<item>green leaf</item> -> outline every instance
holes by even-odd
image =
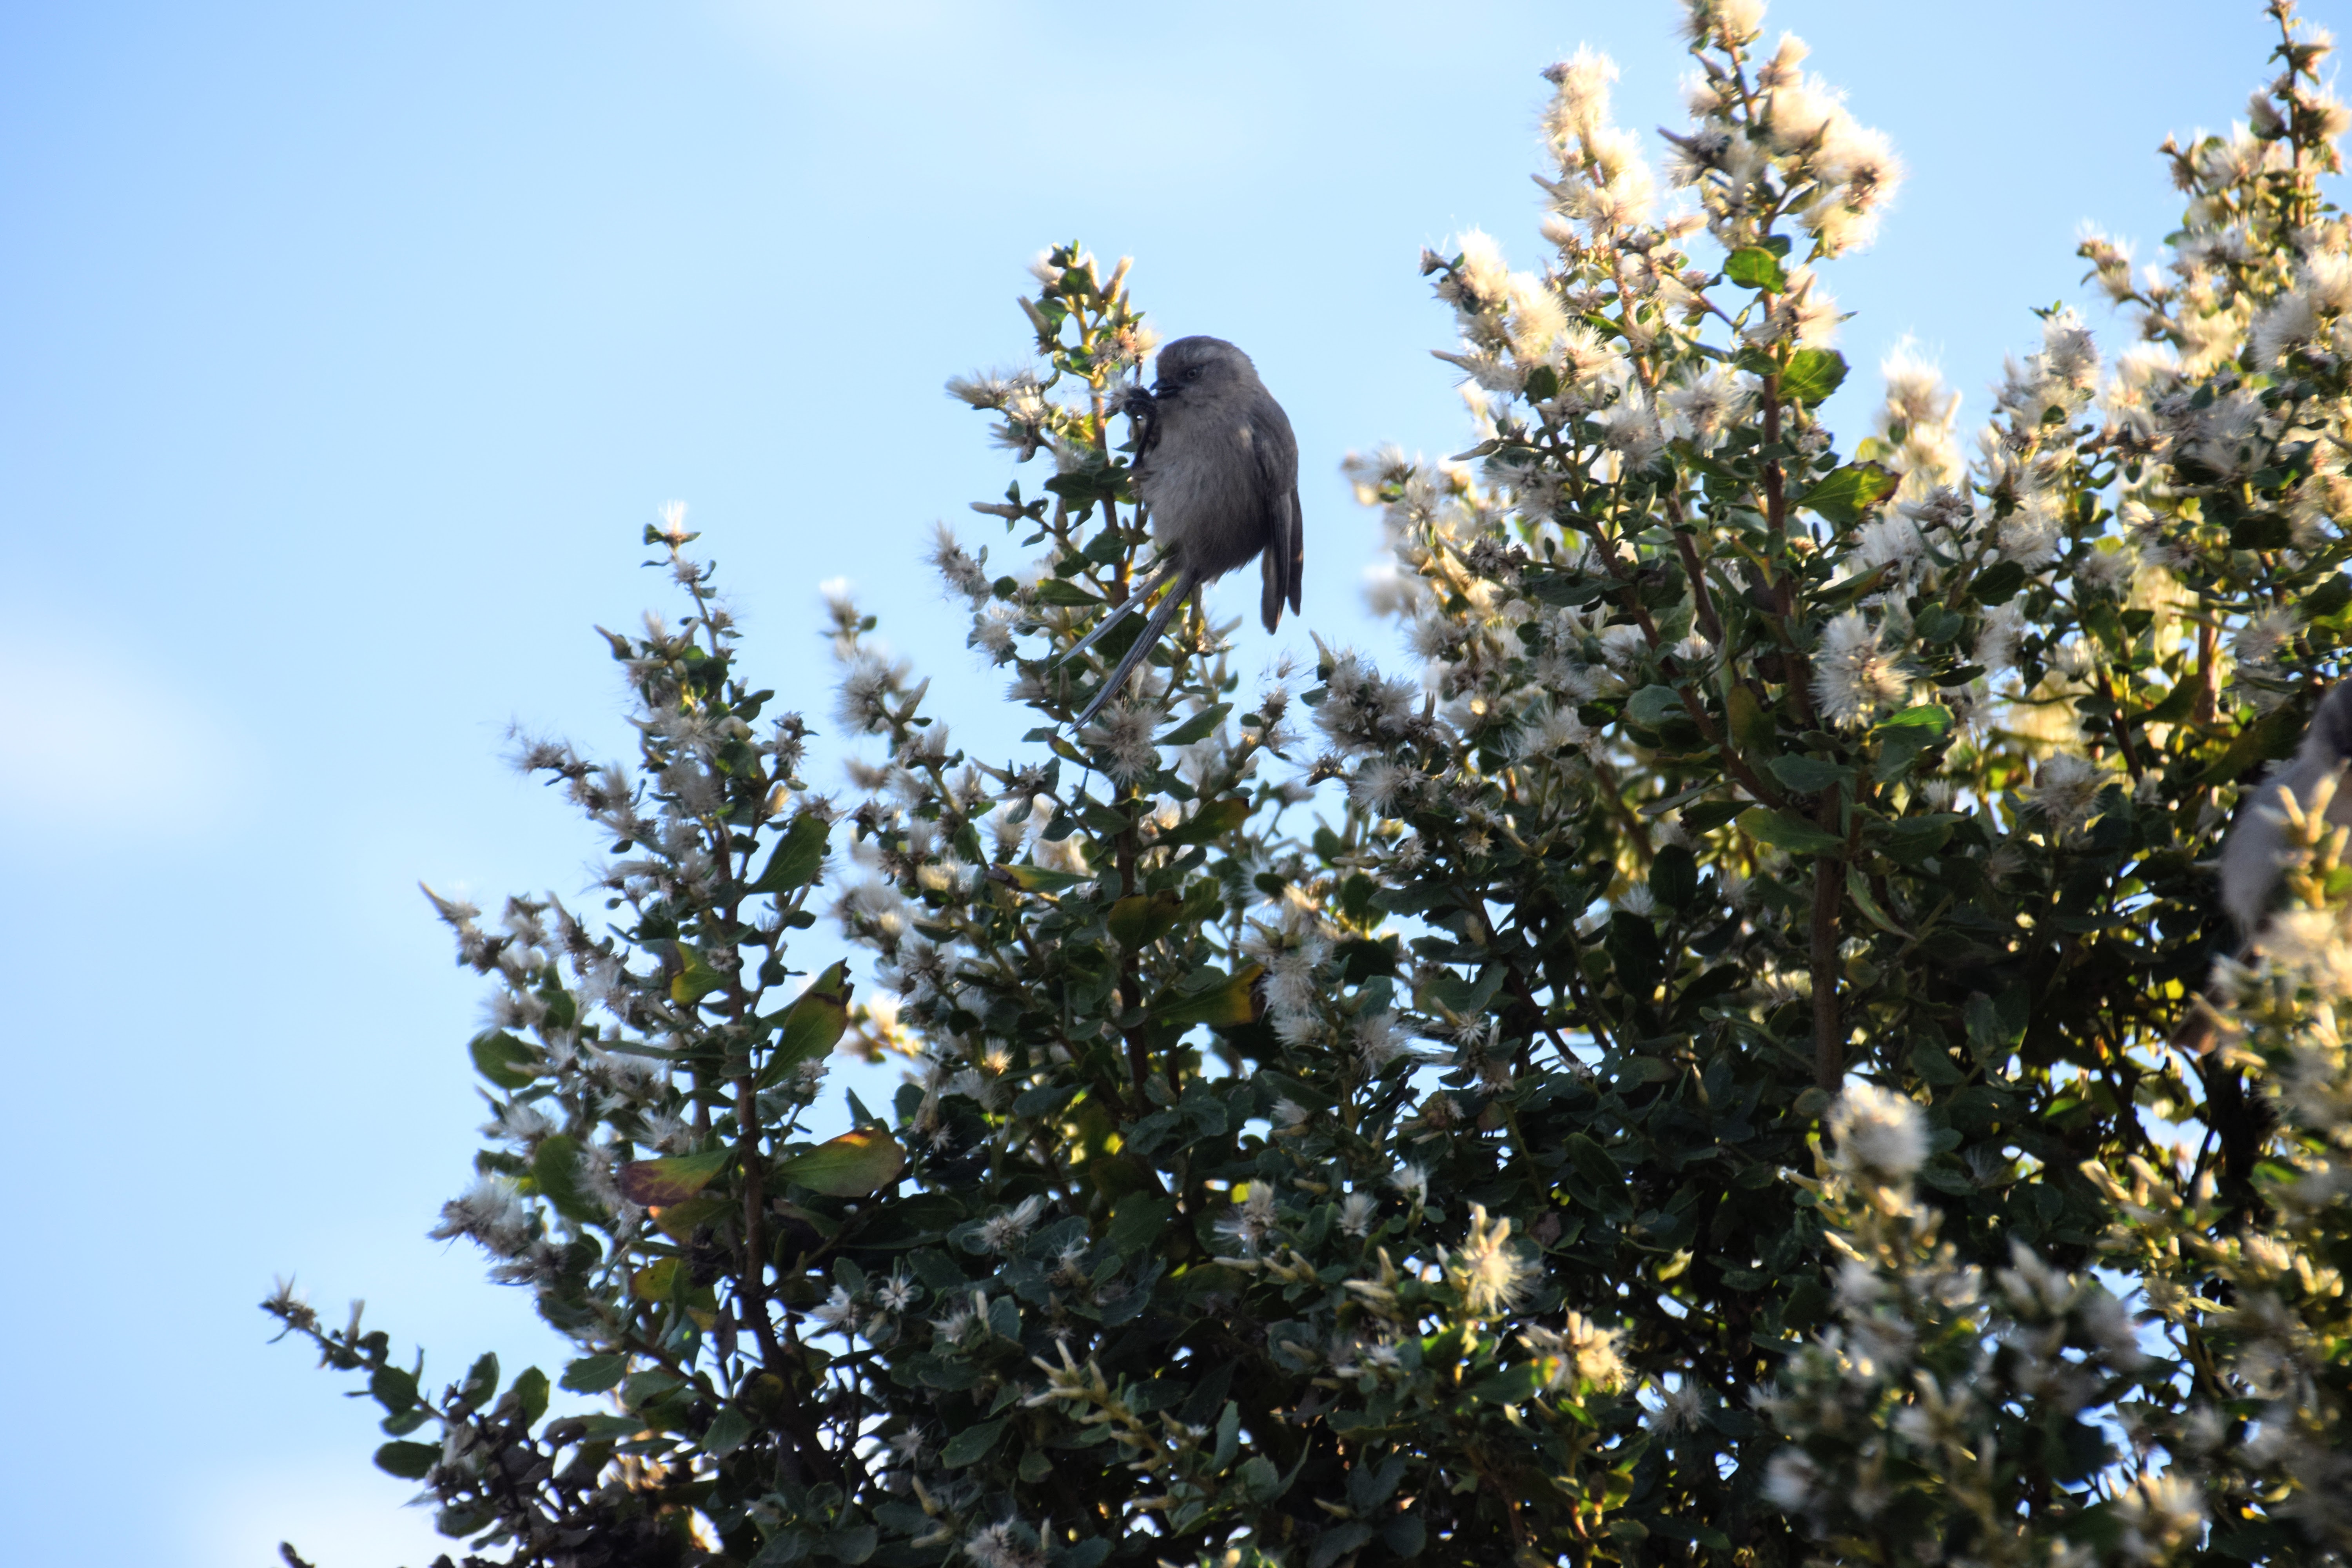
[[[2291,705],[2278,708],[2241,731],[2196,780],[2199,786],[2210,786],[2229,783],[2260,763],[2293,754],[2298,743],[2305,722]]]
[[[1832,523],[1842,527],[1855,523],[1895,492],[1899,483],[1897,477],[1875,463],[1859,463],[1838,468],[1796,499],[1797,504],[1813,510]]]
[[[1417,1557],[1425,1547],[1426,1534],[1424,1523],[1418,1514],[1407,1513],[1392,1517],[1382,1526],[1381,1533],[1384,1544],[1396,1555],[1406,1558]]]
[[[1671,909],[1683,910],[1696,894],[1698,875],[1696,858],[1691,850],[1682,844],[1661,846],[1654,858],[1648,876],[1648,885],[1654,896]]]
[[[535,1049],[503,1031],[491,1031],[477,1036],[469,1045],[469,1054],[478,1073],[495,1085],[511,1091],[524,1089],[536,1079],[541,1057]]]
[[[1908,770],[1923,752],[1942,740],[1951,730],[1954,715],[1940,706],[1929,704],[1906,708],[1874,727],[1872,734],[1880,741],[1880,755],[1873,774],[1879,783],[1888,783]]]
[[[1363,1546],[1371,1539],[1373,1532],[1371,1526],[1360,1521],[1335,1525],[1323,1531],[1307,1558],[1307,1568],[1330,1568],[1341,1558]]]
[[[1106,1237],[1112,1248],[1125,1257],[1146,1251],[1163,1232],[1175,1212],[1176,1201],[1172,1196],[1150,1196],[1134,1193],[1118,1203]]]
[[[1049,576],[1040,581],[1035,593],[1039,601],[1048,605],[1074,607],[1100,605],[1104,603],[1100,598],[1064,578]]]
[[[1803,405],[1816,405],[1837,390],[1848,374],[1848,366],[1841,354],[1832,349],[1806,348],[1796,352],[1780,375],[1779,387],[1782,399]]]
[[[1263,1454],[1244,1461],[1237,1476],[1244,1495],[1252,1502],[1271,1501],[1282,1490],[1282,1477],[1275,1464]]]
[[[378,1468],[396,1477],[410,1480],[422,1480],[439,1459],[442,1450],[441,1446],[403,1441],[394,1441],[381,1445],[374,1456],[374,1462]]]
[[[1914,1046],[1909,1055],[1911,1066],[1923,1080],[1940,1087],[1955,1087],[1965,1081],[1964,1076],[1952,1062],[1946,1048],[1931,1041],[1922,1040]]]
[[[1789,755],[1773,758],[1768,765],[1769,770],[1784,787],[1800,794],[1816,794],[1852,781],[1854,770],[1847,766],[1804,755]]]
[[[1250,1023],[1255,1016],[1253,987],[1264,971],[1262,966],[1252,963],[1210,991],[1188,994],[1163,992],[1148,1014],[1153,1024],[1171,1026],[1206,1024],[1213,1027],[1234,1027]]]
[[[817,879],[829,841],[829,824],[814,811],[796,814],[757,879],[746,886],[745,891],[753,894],[778,894],[793,892]]]
[[[1843,849],[1843,840],[1807,821],[1785,813],[1757,807],[1742,813],[1738,819],[1739,826],[1752,837],[1794,855],[1819,855],[1834,853]]]
[[[1106,915],[1106,929],[1130,953],[1168,932],[1175,924],[1183,902],[1181,895],[1172,889],[1148,895],[1129,895],[1115,901]]]
[[[1971,593],[1981,604],[1996,606],[2004,603],[2026,584],[2027,575],[2024,567],[2015,561],[2000,561],[1978,574],[1969,585]]]
[[[1231,711],[1232,703],[1218,703],[1196,714],[1176,728],[1156,738],[1155,746],[1183,746],[1195,743],[1211,734]]]
[[[1499,1405],[1520,1405],[1531,1398],[1543,1381],[1540,1366],[1531,1362],[1517,1364],[1495,1373],[1472,1385],[1468,1392],[1474,1400]]]
[[[1039,892],[1058,892],[1092,879],[1088,875],[1054,871],[1029,864],[997,868],[1014,887],[1025,891]]]
[[[1907,940],[1911,934],[1893,921],[1874,896],[1859,867],[1849,865],[1846,871],[1847,890],[1856,906],[1872,923],[1891,933]]]
[[[536,1424],[544,1414],[550,1402],[550,1384],[546,1373],[536,1366],[530,1366],[516,1378],[509,1395],[525,1429]]]
[[[1778,292],[1786,291],[1788,279],[1779,258],[1769,250],[1754,247],[1744,247],[1731,252],[1725,262],[1724,275],[1728,280],[1746,288]]]
[[[723,1458],[747,1441],[754,1429],[753,1423],[738,1406],[730,1405],[721,1409],[703,1434],[702,1446],[712,1457]]]
[[[457,1390],[458,1398],[468,1409],[478,1408],[494,1396],[500,1380],[499,1363],[495,1352],[485,1352],[472,1366]]]
[[[1202,804],[1194,815],[1153,841],[1155,847],[1178,847],[1221,837],[1246,821],[1250,814],[1248,803],[1243,796],[1228,796]]]
[[[618,1174],[618,1185],[625,1198],[646,1208],[664,1207],[682,1202],[698,1193],[733,1162],[736,1152],[730,1148],[719,1147],[693,1154],[635,1162],[622,1167]]]
[[[941,1462],[948,1468],[958,1468],[971,1465],[986,1456],[1000,1438],[1006,1424],[1005,1419],[1001,1418],[964,1428],[948,1440],[941,1452]]]
[[[569,1391],[586,1394],[603,1393],[617,1386],[626,1373],[627,1359],[625,1355],[614,1353],[593,1355],[574,1360],[567,1367],[561,1380],[561,1386]]]
[[[1589,1182],[1605,1190],[1613,1190],[1622,1186],[1625,1178],[1622,1170],[1605,1150],[1591,1138],[1582,1133],[1570,1133],[1566,1140],[1566,1151],[1580,1175]]]
[[[1671,686],[1654,684],[1643,687],[1633,694],[1623,712],[1627,719],[1646,728],[1654,728],[1668,718],[1685,711],[1680,693]]]
[[[1729,680],[1727,684],[1727,710],[1733,739],[1742,750],[1750,753],[1769,753],[1773,750],[1774,728],[1769,715],[1766,713],[1748,687],[1742,681]]]
[[[390,1413],[396,1415],[407,1410],[417,1403],[417,1383],[414,1373],[394,1366],[386,1365],[378,1368],[372,1373],[369,1385],[370,1394]]]
[[[771,1087],[801,1064],[831,1052],[847,1026],[849,997],[855,983],[846,980],[846,961],[841,961],[822,971],[804,992],[779,1016],[777,1042],[758,1079],[761,1087]]]
[[[860,1127],[822,1144],[786,1155],[775,1161],[772,1168],[777,1175],[827,1195],[857,1198],[871,1194],[896,1179],[906,1164],[905,1150],[880,1126]]]
[[[555,1133],[541,1141],[530,1171],[540,1192],[562,1216],[583,1223],[591,1223],[604,1216],[582,1184],[579,1171],[581,1146],[570,1134]]]

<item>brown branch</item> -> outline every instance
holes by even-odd
[[[1840,1019],[1835,967],[1840,931],[1841,892],[1838,858],[1827,855],[1817,857],[1810,934],[1816,1085],[1826,1092],[1836,1093],[1844,1075],[1844,1042]]]

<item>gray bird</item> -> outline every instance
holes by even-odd
[[[2294,758],[2264,778],[2225,840],[2220,856],[2219,879],[2222,903],[2242,931],[2251,938],[2266,916],[2282,876],[2281,853],[2286,835],[2282,794],[2292,795],[2299,811],[2309,808],[2321,784],[2352,759],[2352,680],[2335,686],[2322,701]],[[2338,826],[2352,824],[2352,779],[2347,779],[2326,809],[2326,821]]]
[[[1192,335],[1168,343],[1158,357],[1156,384],[1148,394],[1133,388],[1127,404],[1141,426],[1132,479],[1158,546],[1157,571],[1064,657],[1076,658],[1164,586],[1165,592],[1142,631],[1075,722],[1083,727],[1117,693],[1160,637],[1169,620],[1198,588],[1258,558],[1262,572],[1261,617],[1269,633],[1278,626],[1286,602],[1295,613],[1301,605],[1303,531],[1297,488],[1297,444],[1286,413],[1262,384],[1249,357],[1229,342]]]

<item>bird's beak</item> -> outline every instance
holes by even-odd
[[[1178,388],[1164,382],[1156,384],[1150,390],[1150,395],[1156,400],[1171,399],[1177,395]]]

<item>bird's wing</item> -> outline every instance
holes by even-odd
[[[1295,613],[1301,612],[1304,554],[1303,517],[1298,493],[1294,485],[1289,496],[1289,573],[1287,585],[1287,598],[1290,609]]]
[[[1273,527],[1260,557],[1262,577],[1261,620],[1268,633],[1276,629],[1281,618],[1286,591],[1293,574],[1291,552],[1294,531],[1285,523],[1277,523]]]
[[[1249,448],[1257,468],[1254,493],[1261,499],[1261,514],[1254,520],[1262,552],[1261,621],[1269,633],[1277,627],[1286,600],[1294,610],[1298,607],[1300,574],[1303,563],[1303,536],[1297,497],[1298,447],[1286,416],[1269,395],[1252,415]]]

